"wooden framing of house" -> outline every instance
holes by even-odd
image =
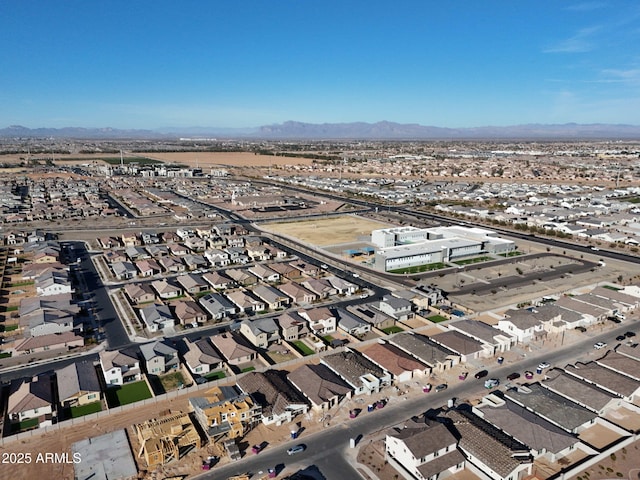
[[[137,458],[144,458],[149,467],[166,464],[172,460],[176,460],[193,448],[201,448],[201,439],[188,413],[178,413],[156,419],[152,419],[140,424],[134,424],[134,428],[140,447]]]

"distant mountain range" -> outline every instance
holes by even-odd
[[[577,124],[573,123],[549,125],[541,124],[529,124],[503,127],[447,128],[409,124],[402,124],[385,121],[374,123],[357,122],[349,123],[332,123],[316,124],[288,121],[284,123],[244,129],[196,127],[169,127],[155,130],[102,128],[82,128],[76,127],[54,128],[37,128],[33,129],[21,126],[11,126],[0,130],[0,138],[131,139],[222,138],[247,138],[311,140],[332,139],[400,140],[462,140],[466,139],[479,140],[522,139],[555,140],[631,139],[640,140],[640,126],[635,125],[597,124]]]

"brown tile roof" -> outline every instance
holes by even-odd
[[[397,376],[405,372],[417,370],[424,371],[430,368],[417,360],[399,348],[389,344],[376,343],[362,351],[362,354],[395,376]]]

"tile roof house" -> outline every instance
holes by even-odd
[[[473,412],[478,414],[485,420],[499,429],[530,447],[534,458],[545,457],[550,463],[555,463],[575,451],[576,444],[580,443],[579,438],[551,423],[527,409],[507,399],[502,401],[495,397],[495,401],[485,402],[473,408]]]
[[[406,299],[395,297],[391,295],[385,295],[381,301],[376,306],[377,309],[399,321],[405,321],[414,317],[414,314],[412,310],[412,303]]]
[[[363,319],[372,325],[372,327],[382,330],[393,326],[396,324],[396,320],[392,317],[374,308],[371,308],[370,304],[366,304],[362,305],[349,305],[346,310],[354,314]]]
[[[238,307],[225,297],[223,295],[216,293],[211,293],[205,295],[199,299],[200,305],[211,315],[214,320],[219,320],[235,315],[238,311]]]
[[[58,392],[59,403],[64,408],[69,407],[80,406],[99,401],[101,398],[101,389],[99,379],[95,368],[93,362],[85,361],[81,361],[56,370],[56,380]]]
[[[224,271],[225,275],[229,277],[237,283],[242,286],[248,286],[257,283],[257,277],[246,270],[233,268],[231,268]]]
[[[568,374],[562,370],[554,368],[545,372],[545,378],[542,382],[542,386],[554,392],[567,398],[571,401],[603,416],[611,409],[618,408],[622,401],[616,394],[604,390],[590,383]]]
[[[223,356],[229,365],[236,366],[253,361],[257,357],[257,352],[248,343],[244,338],[239,335],[229,332],[225,332],[214,335],[210,337],[212,343]]]
[[[403,332],[390,337],[389,342],[430,367],[434,371],[442,372],[458,364],[460,360],[459,356],[453,352],[433,342],[427,337],[417,334],[407,332]]]
[[[252,288],[253,294],[265,302],[268,309],[272,310],[276,310],[283,307],[287,307],[291,301],[289,297],[273,286],[267,285],[258,285]]]
[[[322,358],[321,362],[327,366],[354,388],[355,395],[364,394],[369,394],[380,391],[383,387],[391,384],[391,375],[360,354],[348,349],[343,352],[328,355]]]
[[[280,274],[281,278],[291,280],[298,280],[302,278],[301,271],[293,267],[287,262],[275,262],[267,265],[270,269]]]
[[[84,346],[84,337],[72,331],[57,333],[43,335],[32,337],[28,337],[14,345],[13,350],[18,354],[46,352],[65,349],[69,350],[76,347]]]
[[[459,332],[454,330],[450,330],[432,335],[430,339],[435,342],[452,351],[460,356],[460,361],[465,363],[475,359],[479,359],[485,351],[481,342]]]
[[[151,283],[152,288],[157,292],[158,297],[162,299],[166,299],[175,298],[183,294],[182,288],[181,287],[169,282],[165,278],[160,280],[156,280]]]
[[[328,276],[323,278],[335,289],[338,294],[343,295],[349,296],[353,294],[358,290],[358,286],[339,277],[335,276]]]
[[[234,285],[234,281],[229,278],[221,272],[210,272],[203,275],[202,274],[202,278],[212,287],[217,290],[221,290],[229,288]]]
[[[140,351],[147,373],[151,375],[159,375],[177,369],[180,364],[177,350],[166,343],[161,341],[152,342],[140,345]]]
[[[180,260],[174,257],[169,256],[163,257],[158,259],[158,264],[163,268],[165,272],[172,273],[180,273],[186,271],[186,265]]]
[[[184,361],[191,372],[195,375],[204,375],[210,372],[223,368],[224,364],[223,360],[208,339],[204,338],[193,342],[185,337],[184,342],[187,350],[183,355]]]
[[[326,335],[335,332],[336,330],[337,319],[333,312],[327,307],[319,307],[305,310],[301,310],[297,313],[309,322],[309,326],[312,332],[316,333],[318,335]]]
[[[155,298],[155,294],[149,284],[143,283],[129,283],[124,286],[124,291],[128,298],[130,299],[131,303],[136,305],[141,303],[152,302]]]
[[[359,317],[341,308],[337,308],[335,311],[335,315],[337,319],[337,325],[339,329],[350,335],[356,336],[363,335],[371,331],[372,325]]]
[[[23,378],[12,381],[9,388],[6,414],[12,424],[22,422],[29,419],[37,418],[39,427],[51,425],[55,416],[53,403],[54,399],[51,381],[51,376],[47,374],[45,374],[31,378]]]
[[[499,352],[503,352],[507,351],[516,344],[517,340],[514,336],[508,335],[490,325],[478,320],[463,319],[446,325],[451,330],[458,331],[482,343],[485,352],[485,356],[490,357]]]
[[[123,351],[114,350],[112,351],[100,351],[99,356],[101,368],[107,387],[115,385],[122,385],[131,382],[138,381],[142,378],[138,358]]]
[[[280,274],[271,269],[267,266],[262,264],[257,264],[249,268],[250,272],[263,281],[271,283],[279,282],[280,278]]]
[[[308,321],[300,316],[298,313],[292,311],[290,312],[286,312],[275,319],[281,330],[281,337],[287,341],[295,341],[306,337],[310,332],[308,325]]]
[[[198,275],[190,274],[185,275],[179,275],[176,279],[177,283],[184,289],[184,291],[190,294],[196,294],[210,289],[209,284],[204,280],[202,276]]]
[[[457,439],[442,422],[416,419],[407,421],[402,428],[392,428],[385,438],[385,459],[398,470],[407,472],[417,479],[424,480],[435,478],[442,478],[462,470],[465,465],[465,457],[457,448]]]
[[[449,409],[441,415],[448,428],[458,440],[458,449],[465,455],[467,469],[471,465],[491,479],[498,480],[524,478],[532,473],[532,461],[530,450],[523,444],[503,433],[473,413],[455,409]]]
[[[575,377],[592,384],[604,390],[615,394],[632,403],[636,402],[640,393],[640,382],[628,376],[605,367],[595,362],[588,362],[586,363],[578,362],[574,365],[567,365],[564,369],[565,372]]]
[[[250,343],[256,347],[266,349],[271,345],[275,343],[281,343],[280,329],[273,318],[267,317],[253,320],[245,320],[241,322],[239,330]]]
[[[526,391],[513,388],[504,392],[504,397],[523,407],[568,432],[577,434],[591,425],[598,415],[556,393],[544,388],[538,382],[527,386]]]
[[[204,324],[207,320],[207,314],[194,300],[187,300],[185,301],[180,301],[172,303],[171,307],[174,315],[181,325],[194,324]]]
[[[317,300],[318,298],[316,294],[303,287],[299,284],[295,282],[289,282],[279,286],[278,289],[284,293],[292,299],[295,303],[300,304],[308,304],[313,302]]]
[[[333,295],[337,294],[337,291],[329,281],[323,278],[319,279],[311,278],[302,282],[301,281],[301,285],[310,291],[318,295],[318,298],[326,298]]]
[[[135,261],[135,265],[141,277],[151,277],[154,275],[160,274],[162,272],[162,268],[159,263],[155,260],[151,259],[143,259]]]
[[[110,264],[115,277],[119,280],[125,280],[134,278],[137,274],[137,269],[132,263],[124,261],[117,261]]]
[[[168,305],[150,304],[138,310],[139,315],[142,322],[149,332],[156,332],[175,325],[175,321],[172,315]]]
[[[353,388],[338,375],[324,364],[304,364],[288,374],[287,377],[288,381],[304,395],[309,401],[314,410],[328,410],[337,405],[345,398],[351,398]]]
[[[388,343],[375,343],[362,350],[362,355],[391,374],[394,383],[400,383],[411,380],[416,377],[426,377],[432,369],[397,347]]]
[[[265,310],[266,306],[263,301],[256,298],[247,291],[239,289],[240,290],[229,291],[225,292],[225,296],[238,307],[239,313],[257,313]]]
[[[274,424],[279,425],[290,422],[297,416],[306,413],[308,409],[308,404],[302,395],[287,382],[284,372],[273,370],[268,370],[264,372],[250,372],[238,379],[237,384],[244,392],[250,395],[255,402],[262,406],[262,422],[266,425]]]

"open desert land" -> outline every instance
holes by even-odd
[[[262,224],[261,228],[266,231],[294,238],[303,242],[320,247],[327,247],[333,245],[360,241],[363,236],[370,237],[372,230],[392,227],[392,225],[368,219],[355,215],[345,215],[343,216],[302,221]]]
[[[136,155],[155,160],[182,164],[194,167],[197,165],[201,167],[223,166],[242,167],[254,166],[265,167],[280,165],[310,165],[314,160],[305,158],[288,157],[256,154],[248,152],[158,152],[151,152],[147,153],[139,153]]]

